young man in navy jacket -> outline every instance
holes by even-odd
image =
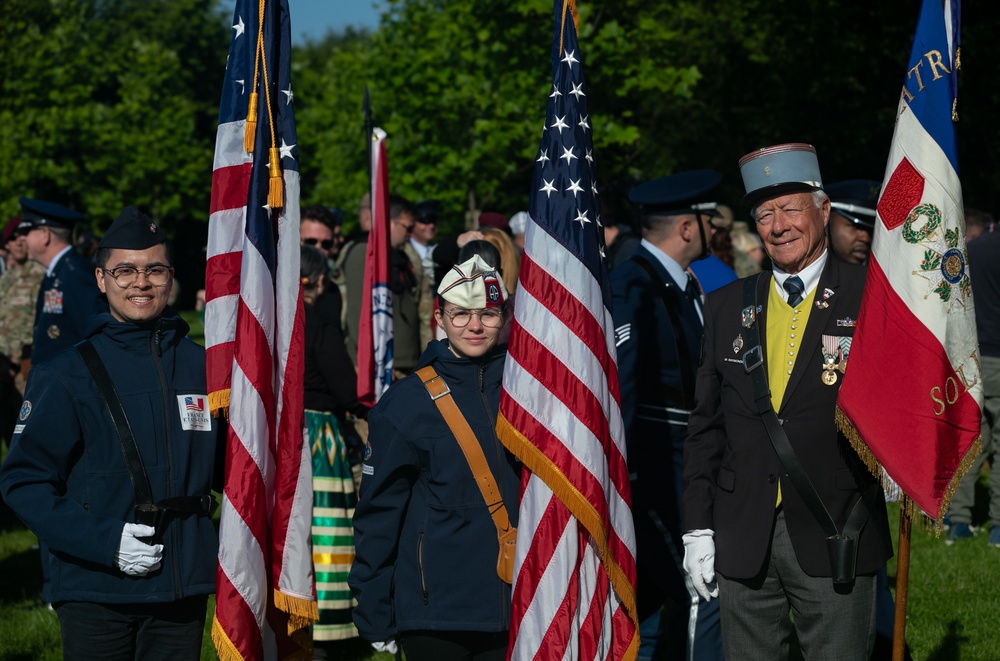
[[[65,657],[76,659],[199,659],[207,596],[214,591],[218,539],[210,516],[214,503],[211,494],[220,429],[207,408],[204,349],[187,339],[188,325],[166,305],[174,276],[164,234],[149,217],[131,207],[124,210],[105,235],[97,254],[96,284],[107,297],[111,312],[92,317],[87,340],[32,369],[9,453],[0,470],[0,491],[8,504],[45,544],[44,557],[52,576],[45,596],[59,615]],[[112,383],[134,441],[121,440],[110,410],[115,396],[105,398],[83,356],[89,343]],[[146,525],[136,519],[137,499],[157,504],[158,515]],[[133,442],[140,461],[127,461],[123,450]],[[142,497],[133,482],[142,483],[144,472],[149,491]]]

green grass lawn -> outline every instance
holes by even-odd
[[[910,576],[907,639],[915,661],[995,661],[1000,658],[995,637],[1000,629],[1000,550],[986,545],[986,531],[981,530],[975,538],[947,546],[943,537],[935,538],[915,523],[911,541]],[[57,661],[62,658],[57,617],[39,602],[40,577],[35,537],[10,516],[0,516],[0,661]],[[328,658],[346,661],[391,661],[390,655],[373,653],[363,641],[354,640],[328,646]],[[213,603],[210,601],[202,660],[217,660],[209,633]],[[895,536],[898,529],[898,507],[890,505],[890,522]],[[985,503],[985,481],[981,478],[976,502]],[[891,586],[895,583],[896,563],[892,560],[888,569]],[[983,521],[987,515],[981,507],[974,514],[974,520]]]

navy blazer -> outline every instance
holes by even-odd
[[[748,345],[734,351],[737,336],[742,335],[743,279],[708,296],[704,352],[698,374],[696,407],[691,416],[685,448],[684,497],[684,530],[711,529],[715,531],[717,571],[730,578],[751,578],[764,568],[770,543],[779,478],[782,486],[782,504],[791,541],[801,568],[810,576],[831,576],[824,531],[796,491],[775,452],[754,403],[752,382],[740,359]],[[823,372],[822,335],[853,337],[854,328],[848,322],[857,319],[865,278],[866,268],[842,263],[830,256],[819,281],[815,302],[821,302],[824,290],[831,290],[826,307],[816,306],[811,311],[796,361],[777,414],[795,452],[840,530],[864,489],[876,481],[836,426],[834,415],[841,377],[832,387],[820,380]],[[857,572],[862,575],[880,569],[893,552],[881,490],[879,504],[859,536]],[[765,335],[768,294],[774,282],[768,273],[758,280],[757,301],[762,307],[755,324]],[[767,347],[763,347],[766,369]]]

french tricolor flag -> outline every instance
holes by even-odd
[[[844,383],[839,393],[837,423],[874,473],[887,475],[886,486],[898,485],[903,506],[912,514],[915,507],[939,521],[947,511],[951,495],[979,451],[983,389],[965,235],[963,204],[956,149],[956,87],[959,58],[959,0],[924,0],[904,81],[878,212],[868,277]]]

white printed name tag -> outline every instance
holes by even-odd
[[[183,430],[206,431],[211,431],[211,421],[207,403],[207,396],[200,394],[193,394],[189,395],[177,395],[179,412]]]

